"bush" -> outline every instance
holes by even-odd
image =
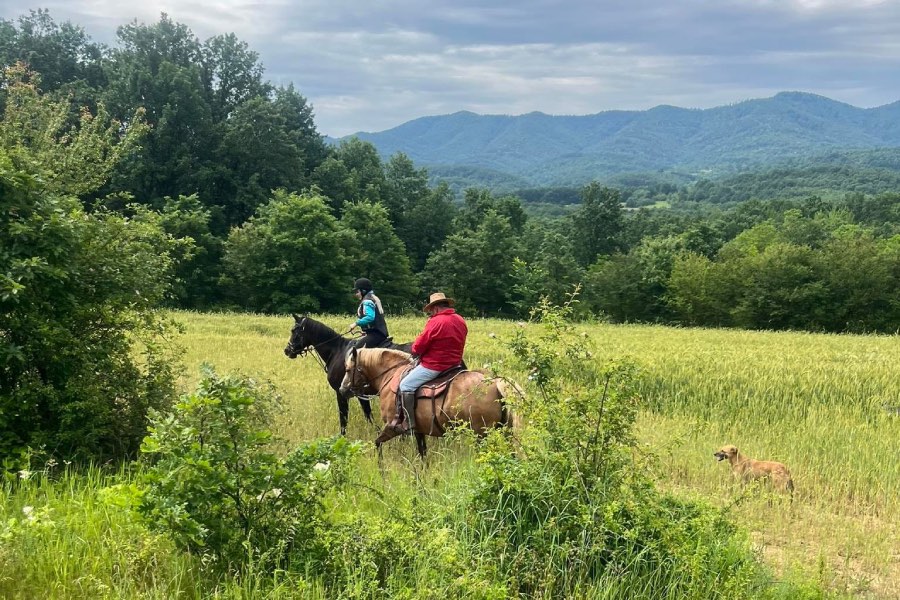
[[[146,488],[139,510],[157,527],[170,533],[181,547],[203,554],[214,568],[227,571],[251,564],[257,569],[284,567],[294,558],[316,564],[323,560],[327,528],[323,500],[328,491],[344,482],[352,458],[359,452],[360,445],[341,438],[308,442],[281,459],[274,451],[274,438],[266,428],[278,400],[273,391],[249,379],[217,376],[209,367],[195,393],[181,397],[172,413],[152,413],[150,435],[145,438],[141,451],[156,462],[145,475]]]
[[[598,365],[587,337],[579,336],[569,322],[573,302],[557,309],[544,301],[533,313],[543,332],[538,339],[529,339],[523,326],[510,344],[515,355],[528,372],[529,394],[514,406],[529,426],[512,438],[495,431],[478,452],[478,475],[468,502],[465,535],[477,549],[472,552],[493,563],[512,594],[528,597],[565,597],[598,593],[606,597],[695,597],[726,598],[757,597],[768,576],[751,554],[746,537],[737,532],[718,510],[703,505],[679,501],[656,492],[649,475],[652,458],[635,443],[631,432],[640,398],[635,393],[636,367],[627,360]]]
[[[169,350],[158,342],[168,326],[154,310],[167,291],[171,267],[170,253],[179,243],[162,232],[154,215],[138,208],[130,219],[102,211],[86,214],[78,200],[48,192],[39,179],[21,170],[0,149],[0,277],[0,416],[0,457],[8,462],[31,446],[63,459],[117,460],[136,453],[145,431],[147,409],[166,407],[174,396],[174,369]]]

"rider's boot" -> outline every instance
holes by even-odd
[[[402,408],[404,415],[404,424],[403,428],[404,432],[415,433],[415,405],[416,391],[411,392],[400,392]]]

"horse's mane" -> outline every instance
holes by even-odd
[[[382,367],[388,364],[396,364],[403,361],[407,361],[411,358],[410,354],[396,349],[380,348],[364,348],[359,350],[358,355],[359,364],[364,368],[369,369],[373,367]]]
[[[323,323],[315,320],[307,316],[303,317],[303,327],[311,336],[321,337],[338,336],[338,333]]]

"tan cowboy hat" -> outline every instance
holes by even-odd
[[[445,302],[452,306],[454,305],[454,299],[446,297],[444,293],[440,292],[437,292],[430,295],[429,301],[423,308],[423,312],[427,312],[434,304],[441,302]]]

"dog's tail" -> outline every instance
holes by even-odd
[[[786,489],[790,494],[790,502],[793,504],[795,487],[792,478],[789,477],[786,483]]]

